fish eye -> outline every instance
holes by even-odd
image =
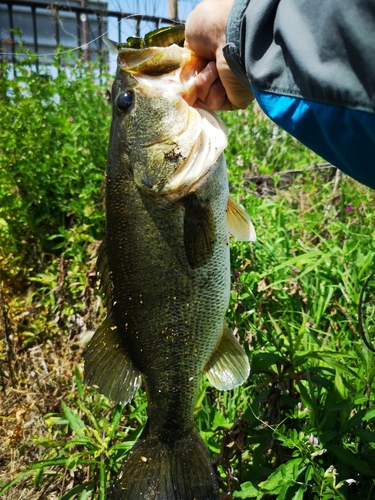
[[[125,112],[129,110],[133,103],[134,97],[133,93],[129,91],[124,91],[126,92],[121,92],[116,98],[116,103],[117,107],[120,111]]]

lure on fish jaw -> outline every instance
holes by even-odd
[[[194,407],[203,371],[213,385],[220,390],[229,390],[243,383],[250,373],[248,358],[224,321],[230,295],[229,232],[239,239],[254,241],[255,233],[250,218],[229,196],[223,151],[226,145],[226,130],[217,115],[201,104],[192,105],[196,98],[194,83],[196,74],[206,63],[187,49],[174,44],[166,46],[137,48],[121,47],[118,53],[118,67],[112,90],[113,115],[111,128],[106,179],[106,237],[101,246],[97,264],[108,315],[96,332],[85,354],[85,380],[114,401],[126,403],[132,399],[143,377],[148,401],[148,422],[141,436],[126,458],[109,497],[113,500],[216,500],[220,497],[218,485],[207,451],[194,425]]]

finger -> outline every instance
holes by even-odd
[[[209,95],[211,87],[218,78],[218,74],[215,62],[211,60],[207,65],[196,77],[196,88],[198,97],[201,101],[205,103],[208,95]]]
[[[228,99],[226,91],[219,77],[211,86],[205,102],[208,107],[214,110],[229,110],[233,109],[232,105]]]

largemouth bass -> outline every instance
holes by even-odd
[[[118,67],[112,90],[113,111],[106,178],[106,237],[100,249],[97,265],[109,315],[96,332],[85,354],[85,380],[114,401],[126,403],[132,399],[143,378],[148,401],[148,422],[141,436],[126,458],[108,498],[115,500],[219,500],[219,487],[207,452],[194,424],[194,407],[202,374],[206,372],[209,380],[217,389],[228,390],[242,383],[249,376],[248,358],[224,321],[230,291],[229,232],[244,240],[256,239],[249,216],[229,196],[225,161],[222,153],[226,145],[226,131],[220,119],[202,104],[196,104],[195,75],[206,63],[187,49],[174,44],[166,47],[119,48]]]

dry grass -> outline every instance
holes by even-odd
[[[18,355],[16,360],[11,361],[10,366],[14,374],[8,381],[0,394],[0,433],[3,437],[0,443],[0,482],[9,481],[30,463],[41,459],[43,450],[36,446],[24,447],[32,438],[43,436],[46,432],[43,415],[53,412],[61,412],[61,401],[72,388],[72,376],[74,365],[81,361],[81,350],[74,346],[72,341],[65,341],[61,338],[60,346],[55,346],[49,341],[44,345],[38,345]],[[23,498],[30,500],[47,499],[53,500],[59,498],[61,493],[58,482],[54,483],[51,491],[34,491],[24,488],[22,482],[17,487],[10,490],[5,494],[4,499],[9,500],[19,500]],[[9,376],[9,372],[5,372],[3,378]]]
[[[64,283],[68,269],[60,261],[58,282],[59,292],[65,299],[56,302],[56,306],[50,312],[50,322],[46,323],[46,328],[30,346],[25,345],[24,329],[26,317],[28,326],[38,319],[41,309],[29,301],[30,285],[14,287],[14,280],[5,280],[1,283],[0,310],[0,436],[0,483],[7,483],[26,468],[28,464],[42,459],[45,448],[27,444],[34,439],[40,439],[47,434],[47,427],[43,417],[48,413],[62,413],[61,402],[75,392],[73,372],[75,365],[82,365],[83,346],[91,336],[94,330],[88,330],[88,326],[94,329],[100,320],[100,302],[93,287],[92,268],[94,248],[88,263],[84,263],[82,275],[86,281],[82,295],[83,306],[80,314],[75,313],[69,318],[65,318],[65,328],[58,328],[69,298],[64,287],[69,288],[68,280]],[[61,472],[56,471],[56,475],[40,489],[30,489],[30,478],[26,477],[5,493],[4,500],[57,500],[66,491],[69,471],[61,478]]]

